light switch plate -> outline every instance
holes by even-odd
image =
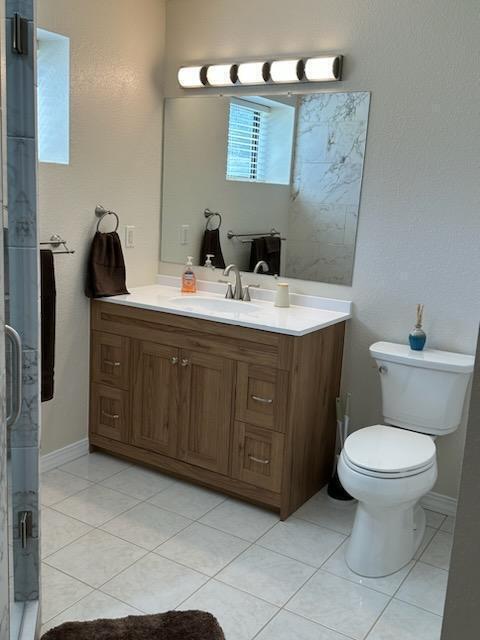
[[[135,244],[135,226],[127,225],[125,228],[125,244],[126,248],[134,248]]]

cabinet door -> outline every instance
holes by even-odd
[[[224,474],[228,473],[233,383],[233,362],[224,358],[182,349],[180,363],[181,380],[180,411],[180,458],[189,463]]]
[[[128,442],[128,397],[125,391],[98,384],[93,384],[91,390],[92,397],[90,405],[91,417],[90,421],[92,433],[114,440],[124,442]]]
[[[135,341],[133,349],[134,372],[131,441],[135,446],[171,456],[175,456],[177,447],[178,382],[178,364],[179,356],[178,349],[164,345],[142,341]]]

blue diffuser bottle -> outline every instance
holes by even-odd
[[[416,311],[416,322],[414,330],[409,334],[409,341],[411,350],[419,351],[423,350],[426,342],[426,335],[422,328],[423,318],[424,304],[418,304]]]

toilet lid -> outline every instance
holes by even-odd
[[[375,425],[355,431],[347,438],[344,448],[344,453],[352,464],[362,469],[386,474],[407,472],[428,467],[436,460],[436,448],[432,439],[426,435],[398,428],[381,425]]]

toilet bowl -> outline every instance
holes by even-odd
[[[351,536],[347,544],[346,561],[352,571],[365,577],[382,577],[396,572],[412,560],[422,540],[425,529],[425,514],[419,503],[420,499],[432,489],[437,479],[437,463],[434,437],[454,432],[461,421],[464,402],[474,362],[473,356],[429,349],[419,352],[412,351],[407,345],[379,342],[370,346],[370,352],[377,364],[381,382],[383,416],[386,423],[363,428],[353,433],[346,439],[338,462],[338,475],[345,490],[358,501],[357,509]]]
[[[436,449],[432,440],[427,436],[383,425],[376,425],[353,433],[347,440],[339,460],[338,471],[341,484],[358,502],[352,534],[347,546],[346,561],[352,571],[366,577],[381,577],[394,573],[411,561],[421,543],[425,529],[425,514],[418,501],[433,488],[437,477]]]

